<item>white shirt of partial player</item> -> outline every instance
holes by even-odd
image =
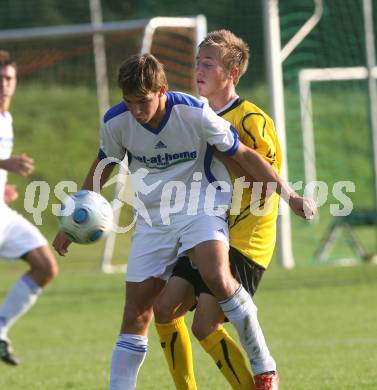
[[[12,153],[13,143],[13,134],[12,117],[9,112],[0,112],[0,159],[4,160],[10,158]],[[0,204],[4,204],[4,195],[5,187],[7,180],[7,171],[3,169],[0,169]]]

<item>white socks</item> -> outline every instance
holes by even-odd
[[[146,355],[148,347],[148,340],[147,336],[136,335],[132,334],[120,334],[114,350],[113,352],[110,379],[110,390],[132,390],[136,389],[137,375]]]
[[[8,293],[3,303],[0,307],[0,339],[7,339],[7,334],[9,329],[17,319],[31,308],[36,301],[42,290],[29,276],[25,274],[18,280],[16,282]]]
[[[227,299],[219,302],[220,305],[224,313],[236,328],[240,338],[241,343],[249,358],[254,375],[276,370],[276,364],[267,347],[262,330],[257,319],[257,308],[248,292],[241,285],[234,295]]]

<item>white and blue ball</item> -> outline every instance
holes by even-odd
[[[102,196],[94,191],[83,190],[70,195],[63,200],[59,217],[60,229],[66,234],[68,238],[74,242],[82,244],[94,243],[107,235],[113,226],[113,211],[109,202]]]

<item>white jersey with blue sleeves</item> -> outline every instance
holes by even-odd
[[[166,112],[158,128],[152,128],[147,125],[141,125],[134,118],[124,101],[111,108],[105,115],[101,128],[101,141],[99,158],[114,157],[122,161],[127,152],[129,163],[129,169],[132,175],[142,168],[148,170],[148,174],[143,179],[146,186],[151,191],[139,191],[139,198],[149,210],[160,207],[162,191],[165,184],[174,181],[183,183],[186,190],[183,199],[187,204],[192,184],[201,177],[200,198],[205,193],[207,186],[216,181],[224,181],[229,184],[229,191],[222,193],[217,185],[216,202],[229,204],[231,197],[230,187],[231,183],[227,170],[221,162],[213,158],[213,147],[232,156],[237,151],[239,143],[238,137],[236,132],[227,121],[216,115],[208,105],[192,96],[183,93],[167,92]],[[204,199],[200,199],[198,207],[199,211],[204,209]],[[187,211],[183,207],[182,212]]]
[[[5,188],[7,181],[7,171],[0,168],[0,213],[1,217],[0,224],[0,258],[11,259],[17,259],[34,249],[47,245],[47,242],[38,229],[19,214],[13,210],[5,203],[4,196]],[[12,153],[14,138],[12,118],[10,112],[0,112],[0,159],[4,160],[10,158]]]

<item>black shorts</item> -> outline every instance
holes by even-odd
[[[238,280],[251,296],[253,296],[259,284],[265,269],[252,261],[234,248],[230,246],[229,256],[232,274]],[[180,257],[178,260],[173,270],[172,276],[177,276],[189,282],[194,288],[195,294],[198,298],[201,293],[205,293],[213,295],[202,279],[198,270],[193,268],[188,257]]]

